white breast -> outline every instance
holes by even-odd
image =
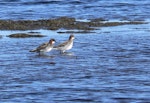
[[[72,48],[73,46],[73,41],[71,44],[67,45],[66,50],[68,50]]]

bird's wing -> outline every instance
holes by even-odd
[[[31,52],[38,52],[42,49],[46,47],[48,44],[48,42],[46,42],[42,44],[36,48],[32,50],[29,51]]]
[[[41,44],[40,46],[35,49],[38,51],[44,48],[48,45],[48,42]]]
[[[63,47],[68,44],[68,41],[64,42],[54,47],[54,48],[58,48]]]

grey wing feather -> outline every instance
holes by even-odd
[[[38,51],[44,48],[48,45],[48,42],[41,44],[38,48],[37,46],[37,51]]]
[[[40,46],[35,49],[29,51],[32,52],[37,52],[46,47],[48,43],[48,42],[41,44]]]
[[[57,48],[65,46],[68,42],[67,41],[63,43],[62,43],[57,46],[54,47]]]

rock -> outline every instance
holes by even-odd
[[[81,21],[77,21],[75,18],[65,17],[62,17],[53,19],[33,20],[20,20],[16,21],[10,20],[0,20],[0,30],[35,30],[40,29],[53,30],[57,30],[61,28],[63,28],[69,30],[73,29],[80,30],[95,30],[95,27],[106,27],[110,26],[127,25],[125,24],[129,25],[133,24],[135,25],[140,24],[144,24],[147,22],[141,21],[135,21],[119,22],[121,21],[115,22],[111,22],[107,21],[102,18],[91,19],[90,21],[86,22]],[[106,22],[103,22],[104,21]]]
[[[15,38],[22,38],[35,37],[45,37],[45,35],[38,34],[34,34],[28,33],[30,34],[24,33],[18,33],[14,34],[11,34],[6,37]]]
[[[81,30],[77,31],[58,31],[57,33],[63,34],[64,33],[70,33],[68,34],[72,33],[70,34],[75,33],[85,33],[83,34],[88,33],[96,33],[96,32],[85,30],[81,31]]]

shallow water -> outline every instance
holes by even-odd
[[[16,32],[29,32],[27,31],[1,31],[2,38],[0,38],[0,48],[1,46],[0,55],[0,101],[3,103],[30,103],[34,102],[37,103],[60,102],[65,103],[63,102],[75,103],[85,102],[122,103],[142,103],[149,102],[150,92],[150,35],[149,36],[150,28],[149,30],[150,24],[144,24],[142,25],[128,25],[112,27],[103,28],[95,31],[97,33],[89,34],[75,34],[75,38],[76,37],[73,49],[62,55],[58,51],[53,51],[42,56],[37,55],[39,54],[28,52],[32,49],[42,43],[49,40],[49,38],[55,38],[59,44],[59,42],[68,39],[69,34],[57,34],[56,31],[38,30],[34,30],[45,34],[49,36],[42,38],[22,38],[18,39],[5,37],[7,35]]]
[[[0,8],[1,6],[0,13],[0,19],[8,19],[17,20],[26,19],[30,20],[43,19],[55,18],[57,17],[64,16],[73,17],[79,19],[87,19],[100,18],[104,18],[109,20],[113,19],[114,20],[145,20],[149,19],[150,15],[150,1],[148,0],[118,0],[120,1],[114,0],[0,0]]]

